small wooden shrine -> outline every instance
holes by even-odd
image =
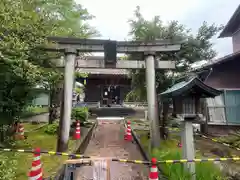
[[[195,158],[194,138],[193,135],[193,123],[200,123],[198,124],[204,123],[203,117],[201,113],[200,106],[200,98],[212,98],[221,94],[222,92],[209,86],[208,86],[197,77],[195,75],[190,77],[186,78],[186,80],[178,83],[173,86],[164,92],[160,95],[163,101],[170,98],[174,101],[175,109],[176,113],[178,117],[181,122],[181,136],[182,154],[182,158],[185,159],[191,160]],[[193,180],[197,179],[196,178],[195,167],[195,163],[185,163],[184,165],[191,175]]]
[[[170,88],[168,89],[164,92],[160,94],[162,101],[169,99],[172,99],[174,106],[176,115],[183,115],[186,117],[184,118],[191,117],[197,117],[201,112],[200,99],[205,98],[213,98],[216,96],[220,95],[222,92],[207,85],[197,77],[195,76],[191,76],[180,82],[174,85]]]

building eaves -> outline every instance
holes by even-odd
[[[202,66],[191,71],[194,72],[203,71],[201,70],[212,68],[214,66],[224,63],[228,62],[232,60],[234,60],[238,58],[240,58],[240,51],[233,53],[217,59],[213,61],[208,62],[210,63],[205,64]]]
[[[219,36],[219,38],[230,37],[240,28],[240,3],[237,9],[236,9],[234,13],[231,17],[227,24],[222,31]]]

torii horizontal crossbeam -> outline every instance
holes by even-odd
[[[168,40],[160,40],[156,41],[150,41],[146,42],[142,41],[113,41],[116,42],[116,47],[117,53],[124,53],[143,52],[161,52],[172,51],[176,51],[180,50],[180,49],[182,42],[172,42]],[[104,43],[106,43],[112,40],[91,39],[68,38],[59,37],[51,37],[47,38],[51,41],[56,42],[56,43],[53,47],[47,48],[46,49],[46,50],[53,51],[64,51],[69,48],[71,48],[75,49],[80,52],[103,52],[104,50]]]
[[[93,59],[89,60],[77,59],[75,63],[75,67],[78,68],[105,68],[124,69],[144,69],[146,68],[146,64],[145,61],[135,60],[117,60],[116,63],[111,66],[106,66],[104,62],[104,60],[95,60]],[[158,69],[175,69],[175,62],[173,61],[156,61],[155,68]],[[64,67],[64,62],[66,61],[62,61],[61,64],[58,65],[59,68]]]

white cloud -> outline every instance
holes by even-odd
[[[127,39],[127,37],[129,30],[129,26],[127,22],[133,16],[133,12],[138,4],[141,8],[141,12],[146,19],[150,19],[156,15],[160,15],[163,21],[177,20],[191,28],[195,31],[201,25],[204,20],[210,23],[226,24],[229,19],[239,4],[239,0],[231,0],[231,2],[222,0],[153,0],[123,0],[119,1],[115,0],[76,0],[76,2],[81,4],[88,9],[90,13],[97,17],[91,21],[91,25],[95,26],[99,30],[101,34],[103,39],[123,40]],[[213,42],[217,45],[215,47],[221,57],[232,52],[231,40],[227,39],[220,40],[215,38]]]

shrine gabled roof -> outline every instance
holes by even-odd
[[[164,92],[159,95],[162,97],[166,97],[170,98],[173,97],[182,96],[189,93],[194,89],[197,90],[199,95],[201,95],[201,97],[214,97],[220,95],[222,92],[205,84],[205,83],[198,78],[196,77],[194,77],[189,80],[180,82],[174,85],[170,88],[168,89]]]

